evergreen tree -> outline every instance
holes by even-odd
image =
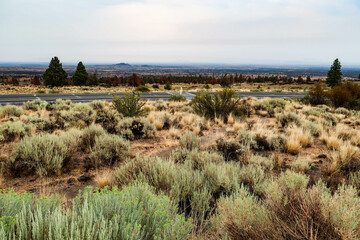
[[[78,86],[87,84],[88,78],[88,74],[85,67],[81,61],[80,61],[77,66],[76,70],[72,78],[74,85],[78,85]]]
[[[341,65],[340,61],[337,59],[336,59],[331,67],[331,68],[328,72],[327,76],[327,80],[326,81],[328,85],[332,87],[340,84],[342,78]]]
[[[88,79],[86,83],[87,85],[92,86],[99,85],[99,80],[97,76],[97,71],[95,71],[94,74],[91,75]]]
[[[52,86],[50,87],[57,86],[62,86],[67,84],[66,77],[67,79],[67,73],[63,70],[62,65],[57,57],[53,57],[49,65],[48,70],[47,68],[43,75],[44,83],[47,86]]]

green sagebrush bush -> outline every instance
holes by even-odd
[[[154,106],[156,111],[166,111],[164,110],[168,109],[168,105],[165,101],[161,100],[158,100],[154,102],[153,105]]]
[[[96,100],[97,101],[93,101],[89,103],[89,106],[94,110],[101,110],[105,108],[105,104],[104,101]]]
[[[187,101],[186,97],[183,96],[179,94],[173,94],[175,95],[171,95],[168,101],[178,102],[182,102]]]
[[[142,94],[133,92],[133,93],[126,94],[122,97],[120,97],[113,95],[113,104],[116,110],[125,117],[131,117],[140,116],[144,114],[143,106],[146,104],[141,99],[141,95]]]
[[[116,187],[111,190],[107,188],[93,192],[91,188],[87,188],[73,201],[72,208],[65,208],[60,205],[60,199],[56,196],[37,199],[33,194],[17,194],[12,191],[1,191],[0,196],[0,239],[84,239],[92,240],[103,239],[143,239],[147,240],[154,239],[188,239],[193,228],[191,222],[186,220],[183,215],[178,215],[176,206],[171,202],[167,196],[154,194],[154,189],[145,184],[136,183],[120,191]]]
[[[129,151],[130,146],[128,141],[124,140],[122,137],[114,135],[101,135],[95,137],[94,146],[90,149],[90,153],[89,157],[92,164],[94,166],[106,165],[111,166],[116,162],[125,160]]]
[[[234,114],[237,113],[237,109],[240,102],[240,98],[235,95],[235,91],[227,88],[223,90],[215,93],[207,92],[200,92],[195,96],[191,102],[194,112],[209,119],[222,118],[226,122],[229,115],[232,113]]]
[[[36,99],[32,101],[29,101],[23,104],[23,108],[26,110],[31,110],[35,111],[46,108],[46,106],[49,104],[45,101],[43,101],[39,99]]]
[[[19,116],[23,115],[23,110],[20,108],[13,105],[7,105],[3,107],[2,110],[1,110],[4,116],[10,117],[14,116],[15,117],[21,117]]]
[[[56,111],[69,110],[74,104],[69,100],[56,99],[55,103],[51,103],[46,106],[46,110],[51,111]]]
[[[188,156],[184,162],[179,156],[171,157],[169,161],[154,157],[145,157],[137,156],[136,159],[130,160],[116,170],[113,176],[113,180],[114,184],[119,186],[126,185],[136,180],[145,182],[156,188],[157,191],[162,191],[178,204],[180,212],[184,212],[187,217],[192,217],[198,225],[207,219],[212,208],[211,198],[217,199],[222,193],[230,192],[238,186],[238,181],[235,173],[237,168],[231,165],[211,165],[211,161],[215,162],[220,161],[219,157],[212,155],[206,162],[202,158],[207,156],[200,154],[197,150],[193,150]]]
[[[29,174],[37,174],[41,176],[48,175],[55,175],[61,173],[62,167],[66,166],[72,155],[76,150],[78,142],[80,138],[80,132],[73,129],[72,131],[66,132],[59,136],[51,134],[43,134],[25,137],[19,142],[13,145],[12,153],[7,164],[10,171],[14,174],[24,175]]]
[[[120,135],[127,139],[131,140],[143,138],[151,138],[155,137],[156,133],[156,129],[154,125],[146,118],[142,117],[138,117],[132,118],[127,117],[122,119],[121,119],[116,127],[116,132]]]
[[[184,135],[180,138],[179,143],[180,147],[190,150],[200,147],[201,141],[199,137],[194,133],[190,131],[188,131],[183,134]]]
[[[83,150],[90,149],[94,146],[96,137],[98,137],[106,135],[108,133],[100,126],[94,125],[90,125],[90,126],[82,130],[81,140],[79,144],[79,145]]]
[[[298,126],[301,126],[301,121],[298,115],[292,112],[288,112],[290,113],[282,114],[278,115],[277,118],[278,121],[282,127],[287,127],[290,123],[294,123]]]
[[[137,92],[150,92],[150,89],[147,87],[143,85],[139,86],[134,90]]]
[[[274,232],[270,212],[264,204],[263,204],[244,187],[242,186],[237,192],[228,197],[221,197],[218,203],[216,214],[211,217],[210,221],[211,227],[210,229],[218,239],[224,239],[281,239]]]
[[[9,142],[13,141],[17,139],[20,139],[29,134],[33,126],[30,124],[26,124],[22,122],[15,122],[9,121],[1,125],[0,126],[0,143],[1,141],[5,142]]]
[[[115,133],[116,131],[116,127],[118,124],[121,118],[121,116],[116,110],[112,109],[101,109],[96,112],[95,121],[96,124],[99,124],[110,133]]]

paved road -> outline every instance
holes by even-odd
[[[70,94],[28,94],[6,95],[0,95],[0,104],[3,105],[9,104],[16,105],[21,105],[25,102],[30,101],[37,99],[44,100],[48,102],[55,102],[56,99],[68,99],[74,102],[90,102],[96,100],[112,101],[112,93],[94,93],[78,94],[74,94],[68,93]],[[272,98],[282,98],[286,97],[293,98],[293,97],[300,98],[304,97],[306,95],[303,93],[285,93],[255,92],[237,92],[236,94],[242,97],[252,97],[263,98],[267,97]],[[168,99],[171,95],[177,93],[171,92],[154,92],[152,93],[142,93],[142,97],[145,99],[150,100]],[[196,94],[188,92],[183,92],[183,96],[185,96],[190,101]],[[125,93],[116,93],[115,95],[119,96],[123,96]]]

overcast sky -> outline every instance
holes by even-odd
[[[81,60],[87,63],[114,63],[119,62],[140,63],[220,63],[243,64],[329,64],[337,57],[345,64],[360,65],[360,0],[130,0],[0,0],[0,62],[48,62],[55,54],[62,62],[71,63]]]

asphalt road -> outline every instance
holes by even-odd
[[[23,103],[37,99],[40,99],[49,102],[53,102],[57,99],[71,100],[73,102],[89,102],[97,100],[108,101],[112,100],[112,93],[94,93],[78,94],[74,94],[68,93],[70,94],[26,94],[0,95],[0,104],[3,105],[11,104],[14,105],[22,105]],[[268,92],[237,92],[236,94],[242,97],[255,97],[260,99],[263,98],[283,98],[287,97],[292,98],[301,98],[305,96],[305,93],[290,93],[276,92],[272,93]],[[161,99],[165,100],[169,98],[175,92],[154,92],[152,93],[142,93],[142,98],[149,100],[157,100]],[[184,92],[181,94],[190,100],[196,95],[194,93]],[[123,96],[125,93],[114,93],[118,96]]]

